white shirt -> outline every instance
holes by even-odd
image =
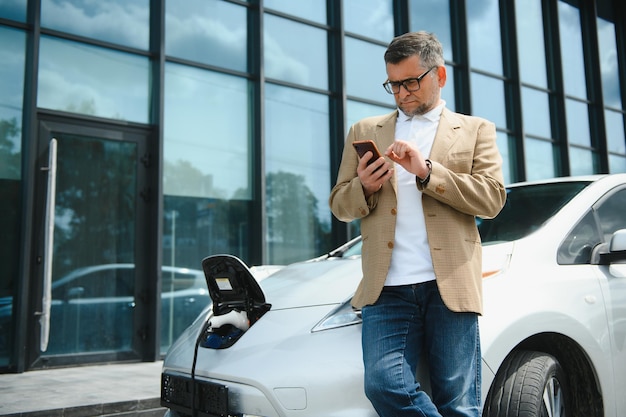
[[[430,281],[435,279],[430,250],[428,243],[422,204],[422,194],[417,188],[415,175],[408,172],[399,164],[395,164],[397,183],[397,213],[395,237],[390,266],[386,280],[385,285],[392,286],[412,284]],[[442,101],[437,107],[423,115],[408,117],[400,109],[396,123],[395,140],[403,140],[411,142],[416,145],[422,154],[427,158],[430,153],[442,111],[446,103]]]

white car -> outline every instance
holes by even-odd
[[[510,185],[506,205],[495,220],[477,220],[483,241],[485,311],[480,321],[483,362],[482,394],[484,405],[483,416],[549,416],[622,417],[626,415],[626,396],[621,392],[626,383],[626,174],[554,179],[541,182]],[[308,417],[373,417],[377,416],[363,392],[360,315],[350,307],[350,300],[361,277],[360,242],[358,238],[325,256],[287,266],[259,282],[239,259],[226,255],[208,256],[202,263],[213,302],[171,347],[163,363],[161,404],[168,408],[167,416]],[[428,392],[427,364],[422,365],[420,381]]]

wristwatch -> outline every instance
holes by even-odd
[[[416,176],[416,182],[420,182],[419,183],[422,187],[426,187],[430,179],[430,177],[432,170],[432,164],[430,160],[426,158],[426,164],[428,168],[428,172],[425,178],[423,178],[423,179],[418,176]]]

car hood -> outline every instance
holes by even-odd
[[[352,297],[362,276],[360,256],[351,259],[329,258],[292,264],[278,271],[262,281],[260,285],[267,301],[272,305],[272,310],[315,306],[341,303]]]

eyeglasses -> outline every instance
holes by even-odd
[[[382,85],[389,94],[398,94],[400,91],[400,86],[404,87],[407,92],[414,92],[420,90],[420,83],[423,78],[435,68],[438,66],[433,66],[420,76],[416,78],[410,78],[400,81],[387,81]]]

